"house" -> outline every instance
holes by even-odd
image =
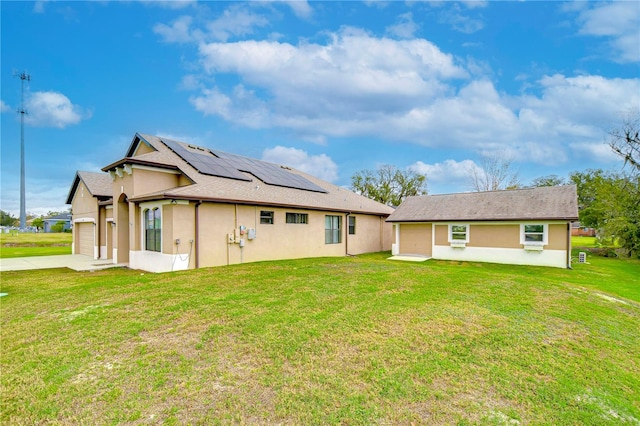
[[[292,168],[156,136],[136,133],[123,158],[102,168],[103,173],[77,172],[66,202],[73,207],[73,252],[128,265],[132,268],[158,272],[270,260],[326,256],[343,256],[391,249],[392,225],[385,221],[394,209],[340,187],[326,182]]]
[[[582,226],[580,222],[573,222],[572,225],[572,231],[571,229],[572,236],[577,236],[594,237],[598,234],[597,233],[596,229],[590,227],[586,227]]]
[[[52,227],[59,223],[63,223],[62,230],[63,231],[69,230],[71,227],[71,213],[64,213],[62,214],[56,215],[45,218],[43,218],[43,231],[47,233],[55,232]]]
[[[394,225],[392,255],[408,255],[447,260],[492,262],[496,263],[566,267],[571,266],[571,222],[578,218],[576,186],[543,187],[512,190],[411,197],[405,200],[386,220]]]

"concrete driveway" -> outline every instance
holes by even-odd
[[[78,271],[89,271],[126,266],[126,264],[114,264],[112,260],[96,260],[89,256],[79,255],[57,255],[55,256],[40,256],[13,258],[6,258],[0,259],[0,272],[10,271],[43,269],[58,268],[69,268]]]

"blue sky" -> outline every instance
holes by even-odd
[[[32,76],[25,93],[26,125],[27,212],[39,214],[68,208],[64,203],[76,170],[94,171],[123,157],[136,132],[162,135],[212,148],[290,165],[339,185],[348,186],[354,172],[389,164],[427,174],[429,194],[469,191],[468,171],[479,166],[483,154],[509,157],[523,184],[552,173],[566,178],[569,172],[591,168],[620,169],[622,164],[605,145],[607,130],[618,124],[627,111],[640,108],[640,3],[635,1],[603,2],[402,2],[398,1],[336,2],[278,1],[237,2],[189,1],[1,2],[1,209],[19,215],[20,80],[12,75],[25,70]]]

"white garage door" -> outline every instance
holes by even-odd
[[[94,227],[93,223],[76,223],[75,225],[78,236],[78,245],[76,253],[86,255],[93,257],[94,255]]]

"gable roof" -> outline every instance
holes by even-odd
[[[111,178],[108,174],[83,171],[78,171],[76,174],[65,204],[71,204],[78,186],[81,181],[85,184],[91,195],[101,200],[105,200],[112,197],[112,182]]]
[[[455,221],[495,221],[518,220],[576,220],[578,216],[577,194],[575,185],[543,187],[509,190],[409,197],[389,216],[387,222],[432,222]]]
[[[343,188],[314,177],[295,169],[272,163],[201,147],[161,137],[137,133],[134,138],[126,157],[103,168],[105,172],[127,164],[138,164],[180,170],[193,184],[142,194],[129,194],[129,200],[134,202],[149,201],[161,199],[179,199],[273,206],[358,213],[366,213],[387,216],[393,212],[392,208]],[[201,154],[214,159],[210,165],[232,168],[234,170],[212,171],[202,164]],[[155,150],[139,155],[135,155],[139,144],[143,144]]]

